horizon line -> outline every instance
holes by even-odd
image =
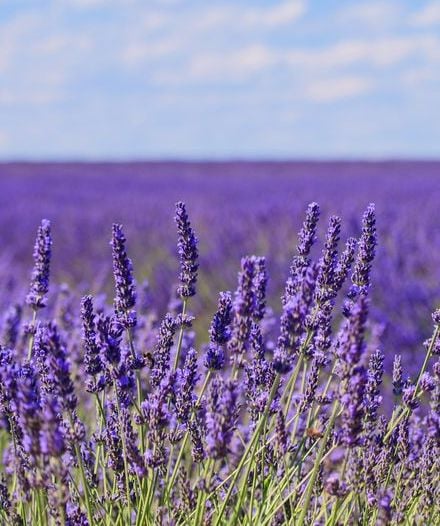
[[[282,164],[286,163],[299,164],[307,163],[314,164],[359,163],[370,164],[393,163],[440,163],[440,156],[434,157],[427,156],[423,157],[386,156],[382,157],[365,157],[354,157],[259,157],[255,158],[249,157],[227,157],[223,158],[211,157],[201,158],[197,157],[193,158],[181,157],[148,157],[114,158],[99,157],[95,158],[22,158],[0,159],[0,165],[22,164],[25,165],[43,165],[50,164],[54,165],[67,164],[171,164],[255,164]]]

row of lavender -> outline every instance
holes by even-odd
[[[280,315],[279,302],[295,241],[295,232],[306,204],[315,200],[320,203],[324,220],[319,228],[320,238],[325,235],[325,222],[334,212],[344,217],[343,233],[344,237],[360,235],[358,217],[369,201],[377,204],[379,245],[374,269],[370,318],[375,322],[375,333],[386,349],[401,353],[406,367],[420,366],[422,358],[418,345],[430,334],[429,313],[433,311],[440,296],[440,264],[438,214],[440,165],[435,163],[217,163],[137,163],[132,164],[0,165],[0,228],[2,243],[0,258],[0,324],[8,307],[24,297],[31,260],[29,250],[36,226],[43,216],[52,220],[55,243],[50,304],[58,293],[66,295],[68,291],[58,289],[63,282],[68,283],[75,307],[86,292],[105,293],[111,302],[111,269],[108,264],[108,227],[113,222],[123,223],[130,241],[130,249],[139,286],[148,278],[150,307],[155,309],[159,318],[163,317],[174,294],[177,271],[171,204],[182,198],[191,208],[192,219],[200,236],[201,286],[191,308],[197,315],[195,330],[206,340],[206,327],[214,311],[217,291],[234,288],[237,263],[245,254],[265,255],[271,279],[268,285],[268,304]],[[386,356],[386,365],[389,370],[392,364]],[[320,246],[312,254],[317,257]]]
[[[341,241],[341,219],[331,215],[321,252],[312,258],[320,213],[317,203],[309,204],[284,288],[279,318],[267,305],[268,272],[265,257],[243,257],[235,294],[221,291],[205,344],[198,344],[192,326],[196,293],[200,287],[198,242],[183,203],[176,204],[180,270],[175,296],[169,311],[159,321],[137,291],[122,226],[114,223],[111,240],[115,294],[112,308],[101,298],[84,295],[79,317],[68,293],[61,294],[52,306],[47,306],[52,248],[51,225],[46,219],[39,227],[34,253],[34,271],[22,315],[14,308],[5,327],[1,352],[0,408],[2,413],[3,480],[0,487],[2,521],[6,524],[66,524],[70,525],[151,524],[300,524],[437,524],[440,520],[439,492],[440,484],[440,310],[435,311],[433,334],[418,350],[425,356],[418,374],[408,376],[398,355],[394,358],[392,375],[393,407],[390,413],[384,411],[383,397],[384,353],[375,347],[375,325],[369,322],[371,272],[377,246],[375,206],[370,205],[364,213],[360,237]]]

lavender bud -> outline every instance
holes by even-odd
[[[177,392],[175,404],[177,416],[180,421],[186,424],[191,416],[194,406],[195,399],[194,394],[194,389],[199,377],[197,371],[197,353],[192,347],[188,352],[185,358],[185,362],[182,370],[180,370],[180,376],[179,387]]]
[[[198,241],[191,226],[186,210],[186,205],[182,202],[177,202],[175,219],[178,231],[178,252],[180,261],[181,271],[179,275],[179,279],[181,284],[178,288],[178,294],[183,298],[188,298],[196,294],[195,286],[197,281],[198,261],[198,252],[197,247]]]
[[[151,381],[154,386],[158,386],[165,377],[169,368],[170,360],[170,355],[174,337],[177,329],[177,325],[175,319],[169,314],[166,315],[160,326],[156,344],[154,349],[153,358],[153,367],[151,373]]]
[[[93,299],[91,295],[83,297],[81,304],[81,312],[83,345],[84,351],[84,366],[86,374],[94,377],[102,371],[102,364],[100,356],[100,350],[97,343],[96,327],[93,303]]]
[[[281,374],[287,373],[291,368],[293,357],[299,352],[300,344],[300,337],[302,332],[305,315],[303,305],[297,297],[293,297],[289,302],[284,305],[280,325],[280,335],[277,342],[277,346],[274,352],[274,369]]]
[[[49,287],[50,263],[52,242],[50,220],[43,219],[38,229],[33,253],[34,261],[34,267],[31,278],[30,290],[26,298],[26,302],[35,310],[44,307],[46,304]]]
[[[348,492],[346,484],[340,480],[338,473],[331,473],[328,477],[324,485],[326,491],[329,495],[334,496],[340,498],[345,496]]]
[[[136,324],[136,313],[135,309],[136,299],[136,293],[134,280],[132,263],[126,252],[125,244],[126,239],[122,229],[122,225],[117,224],[113,224],[112,231],[112,238],[111,242],[113,262],[113,272],[115,283],[115,298],[114,303],[115,309],[115,313],[122,325],[126,328],[134,327]]]
[[[255,257],[255,275],[254,279],[255,299],[255,304],[254,317],[255,321],[261,321],[264,317],[266,309],[266,292],[268,277],[267,275],[266,260],[264,257]]]
[[[218,459],[223,457],[227,454],[229,445],[235,428],[237,416],[237,397],[238,395],[236,383],[229,381],[225,381],[221,376],[216,376],[211,383],[207,404],[206,423],[206,427],[207,433],[206,438],[208,455],[212,458]]]
[[[311,202],[308,206],[306,214],[306,218],[303,224],[301,231],[299,232],[297,250],[300,255],[304,257],[308,256],[311,248],[316,238],[316,232],[317,224],[319,219],[320,213],[319,205],[315,202]]]
[[[349,271],[354,260],[355,252],[357,245],[357,240],[354,238],[349,238],[346,243],[345,248],[340,257],[335,271],[335,289],[340,290],[347,277]]]
[[[368,289],[370,284],[370,279],[371,265],[375,255],[377,241],[376,230],[375,204],[370,204],[364,214],[362,232],[358,247],[358,252],[352,276],[352,281],[355,286],[361,293],[365,293]]]
[[[341,222],[340,218],[336,216],[332,216],[330,219],[323,253],[319,263],[319,269],[317,279],[317,287],[315,293],[316,298],[319,303],[325,302],[325,301],[334,297],[337,290],[335,287],[335,276],[337,261],[337,247],[339,240],[341,226]]]
[[[375,422],[377,418],[377,414],[382,398],[380,395],[380,387],[382,380],[384,369],[383,365],[384,363],[384,355],[379,349],[371,356],[367,373],[367,380],[365,396],[366,420],[369,422]]]
[[[429,373],[425,372],[422,376],[420,380],[420,384],[419,384],[421,391],[428,392],[434,390],[435,386],[435,382],[434,380]]]
[[[403,383],[403,373],[401,359],[401,355],[395,355],[393,363],[393,370],[392,379],[393,391],[394,395],[398,396],[402,393]]]
[[[238,285],[233,304],[233,308],[234,312],[232,324],[232,334],[228,344],[228,350],[230,354],[232,363],[241,367],[243,363],[251,327],[255,304],[255,297],[253,283],[255,276],[255,257],[246,257],[241,259],[241,271],[238,278]]]
[[[403,389],[402,396],[402,400],[405,406],[412,410],[417,408],[419,404],[419,403],[415,396],[416,394],[416,387],[413,385],[407,382]]]

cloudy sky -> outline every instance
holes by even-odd
[[[0,159],[255,158],[325,158],[440,157],[440,1],[252,0],[45,0],[1,0],[0,9]]]

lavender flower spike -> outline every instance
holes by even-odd
[[[209,369],[218,370],[223,368],[225,360],[224,351],[222,347],[224,345],[229,341],[231,334],[230,326],[232,315],[232,301],[230,292],[221,292],[219,298],[217,311],[214,316],[209,330],[210,338],[210,342],[206,353],[204,365]]]
[[[122,225],[117,224],[113,224],[112,231],[112,238],[111,242],[113,261],[113,271],[116,291],[115,298],[115,312],[119,320],[125,328],[135,327],[136,323],[136,312],[134,308],[136,303],[136,294],[132,263],[126,252],[125,245],[126,239],[122,229]]]
[[[315,240],[317,224],[319,219],[320,211],[319,206],[316,202],[311,202],[308,206],[306,214],[306,218],[303,224],[303,226],[299,233],[297,249],[299,254],[304,257],[308,256],[311,248]]]
[[[188,298],[195,295],[196,292],[195,287],[197,279],[198,263],[198,254],[197,245],[198,241],[191,226],[186,209],[185,203],[179,201],[176,204],[176,212],[175,219],[178,231],[178,251],[181,269],[179,276],[180,284],[177,291],[182,298]]]
[[[363,216],[363,223],[362,234],[359,243],[357,256],[352,277],[352,282],[359,292],[366,293],[370,285],[370,279],[371,265],[375,255],[377,241],[376,228],[375,205],[370,203]]]
[[[254,315],[255,321],[260,321],[264,318],[266,310],[266,291],[268,279],[266,260],[266,257],[255,257],[255,275],[254,279],[255,297],[255,311]]]
[[[207,433],[206,438],[208,455],[212,458],[216,459],[224,457],[227,454],[229,445],[235,428],[237,416],[237,388],[235,383],[231,381],[226,381],[220,376],[216,376],[212,381],[209,394],[206,418],[206,423]]]
[[[30,290],[26,298],[26,303],[36,310],[45,306],[47,300],[46,296],[48,292],[49,288],[50,265],[52,241],[51,232],[51,225],[49,220],[43,219],[38,229],[33,253],[34,261],[34,267],[31,278]]]
[[[244,361],[254,313],[255,303],[254,283],[256,258],[252,256],[248,256],[241,259],[241,271],[238,277],[238,285],[233,302],[234,316],[232,323],[232,335],[228,344],[228,350],[230,354],[232,363],[236,366],[242,367]]]
[[[100,349],[97,338],[95,316],[92,296],[88,295],[83,298],[81,304],[81,315],[83,334],[82,336],[84,352],[84,367],[86,374],[91,376],[87,385],[87,389],[91,392],[98,392],[103,386],[102,382],[97,382],[97,375],[103,371],[103,366],[100,355]]]

